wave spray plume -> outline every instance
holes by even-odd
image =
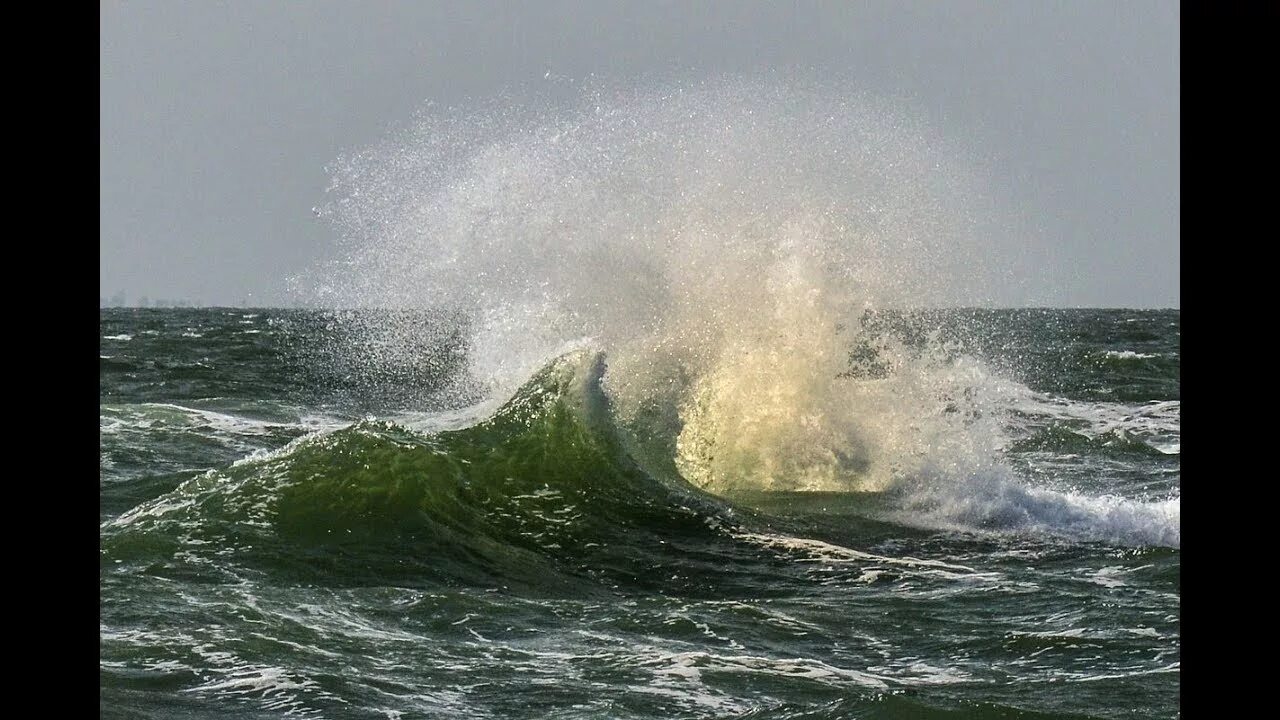
[[[896,521],[936,526],[1044,531],[1107,540],[1178,545],[1178,502],[1150,503],[1083,496],[1028,486],[1000,458],[1009,438],[1008,411],[1035,394],[927,330],[912,342],[886,330],[879,317],[927,308],[990,305],[1014,292],[1018,252],[1009,247],[974,165],[901,104],[814,84],[731,79],[646,92],[590,91],[570,112],[535,112],[523,106],[425,113],[416,124],[333,167],[333,200],[321,210],[343,233],[343,258],[302,280],[315,303],[340,308],[445,309],[470,319],[469,371],[493,398],[506,397],[541,364],[573,347],[590,346],[608,358],[604,384],[615,420],[653,473],[732,499],[758,492],[878,492],[894,498]],[[351,313],[351,351],[415,352],[412,325]]]

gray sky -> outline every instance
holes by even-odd
[[[614,81],[797,69],[845,78],[873,92],[911,96],[941,130],[987,160],[993,192],[1025,218],[1046,248],[1046,282],[1027,303],[1072,306],[1179,307],[1179,5],[1171,0],[957,2],[530,2],[240,2],[106,0],[101,4],[100,295],[198,300],[205,304],[292,304],[284,280],[333,249],[337,232],[310,212],[325,201],[326,163],[378,141],[430,100],[447,105],[540,83],[548,69],[567,78],[599,77]]]

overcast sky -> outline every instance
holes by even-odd
[[[872,92],[912,97],[939,130],[987,160],[996,192],[1027,221],[1049,251],[1045,286],[1025,302],[1069,306],[1178,307],[1179,303],[1179,5],[1171,0],[957,2],[560,2],[290,2],[104,1],[101,6],[100,293],[223,304],[292,305],[284,280],[332,249],[337,232],[310,212],[325,201],[326,163],[377,142],[430,100],[447,105],[541,83],[548,70],[567,79],[594,76],[625,84],[629,78],[803,70],[849,80]]]

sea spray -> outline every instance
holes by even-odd
[[[957,519],[938,508],[956,507],[968,526],[1016,528],[1044,524],[1020,511],[1019,492],[979,492],[996,505],[973,524],[970,504],[953,502],[972,488],[1023,488],[1000,454],[1010,439],[1004,418],[1028,389],[926,329],[913,343],[873,322],[879,313],[910,314],[922,308],[988,305],[1017,294],[1017,251],[972,162],[904,104],[818,84],[728,79],[640,92],[588,91],[573,109],[555,112],[520,106],[427,110],[415,124],[333,166],[332,200],[319,210],[341,231],[341,259],[300,279],[300,288],[317,304],[340,308],[443,309],[467,318],[467,364],[481,396],[506,397],[542,363],[574,346],[589,345],[607,356],[606,388],[617,420],[640,450],[683,480],[720,496],[765,490],[900,492],[910,516],[937,525]],[[378,347],[378,360],[417,352],[415,331],[390,312],[341,314],[349,357],[370,359],[365,347]]]

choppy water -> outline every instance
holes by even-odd
[[[1113,310],[908,310],[1019,305],[1037,288],[1035,233],[1022,232],[971,154],[900,101],[873,98],[846,87],[773,78],[712,80],[662,88],[585,88],[575,105],[504,100],[463,108],[431,108],[372,147],[334,161],[329,197],[316,209],[340,240],[331,256],[290,279],[295,298],[319,310],[105,310],[102,315],[102,707],[105,715],[532,718],[1169,717],[1178,714],[1180,491],[1179,312]]]
[[[116,310],[101,313],[101,706],[103,717],[564,718],[979,718],[1174,717],[1179,706],[1180,486],[1179,312],[1115,310],[963,310],[840,316],[845,351],[829,366],[825,351],[772,357],[729,342],[699,374],[662,379],[678,389],[671,404],[635,402],[637,364],[608,340],[586,340],[517,382],[492,385],[466,321],[451,313],[337,313],[259,309]],[[395,352],[382,352],[370,328],[395,327]],[[797,335],[784,347],[824,349]]]

